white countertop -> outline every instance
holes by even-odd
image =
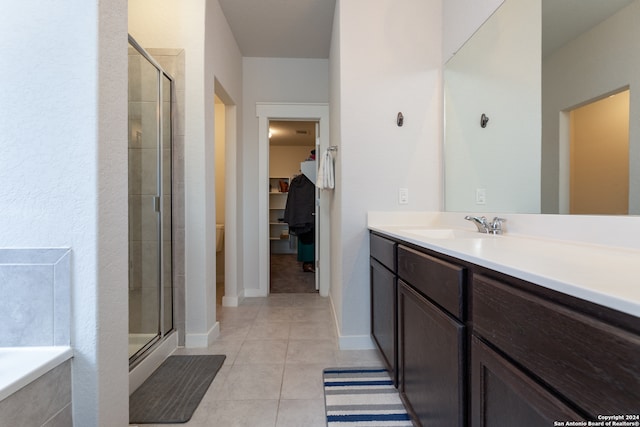
[[[470,229],[458,229],[433,225],[385,225],[369,222],[369,229],[392,237],[503,273],[573,296],[639,317],[640,317],[640,250],[592,244],[579,243],[517,235],[484,235]],[[461,237],[455,238],[432,237],[416,234],[415,230],[440,228],[459,231]]]

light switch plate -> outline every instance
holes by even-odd
[[[409,199],[408,188],[399,188],[398,197],[398,203],[401,204],[407,204],[409,203]]]

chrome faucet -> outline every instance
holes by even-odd
[[[479,217],[477,216],[471,216],[467,215],[464,220],[468,220],[474,223],[480,233],[493,234],[502,234],[503,230],[501,225],[507,220],[503,218],[495,217],[491,222],[484,216]]]

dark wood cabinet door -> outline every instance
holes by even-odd
[[[398,285],[399,352],[399,389],[404,400],[415,421],[426,427],[452,427],[465,425],[464,359],[465,349],[464,340],[465,326],[421,296],[400,279]]]
[[[397,386],[397,377],[396,368],[397,358],[396,335],[396,291],[397,287],[395,275],[375,260],[371,259],[370,269],[371,291],[371,332],[375,342],[380,350],[389,370],[395,385]]]
[[[540,380],[594,419],[601,414],[637,414],[640,410],[640,337],[636,334],[607,323],[596,317],[587,315],[482,275],[473,275],[473,303],[472,313],[474,334],[483,338]]]
[[[530,427],[553,426],[555,421],[576,421],[584,419],[545,389],[491,349],[474,335],[471,344],[471,427],[503,427],[507,426]]]

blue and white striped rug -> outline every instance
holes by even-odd
[[[330,368],[323,371],[327,427],[354,427],[358,426],[393,427],[412,427],[413,425],[387,370],[382,368]]]

